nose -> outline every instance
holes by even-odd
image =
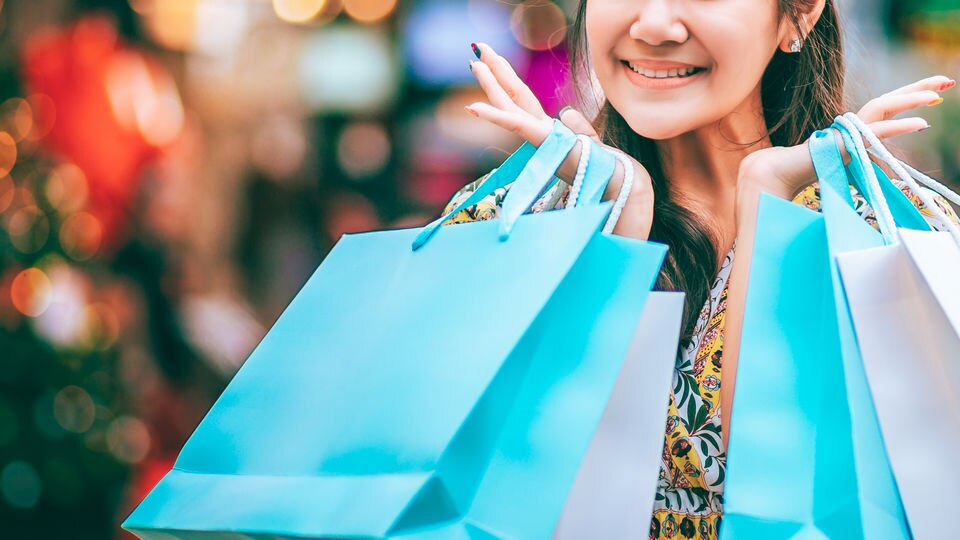
[[[674,6],[674,0],[649,0],[637,2],[635,19],[630,28],[629,33],[632,38],[643,41],[652,46],[657,46],[672,43],[684,43],[689,37],[689,33],[685,24],[680,20]]]

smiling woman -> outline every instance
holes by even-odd
[[[589,135],[606,148],[627,153],[636,180],[614,233],[669,244],[670,250],[657,284],[659,289],[685,291],[687,303],[668,414],[658,489],[649,538],[717,538],[722,517],[729,421],[759,193],[766,192],[819,210],[819,194],[807,144],[808,137],[844,111],[844,72],[841,31],[833,0],[581,0],[570,33],[571,71],[583,96],[599,95],[589,81],[600,83],[599,113],[592,122],[572,107],[562,111],[560,120],[576,132]],[[552,120],[506,61],[486,44],[479,44],[471,68],[490,101],[471,104],[466,110],[538,145],[550,131]],[[938,94],[956,85],[950,78],[936,75],[871,100],[857,114],[882,138],[924,130],[928,123],[920,117],[892,118],[899,113],[940,102]],[[561,180],[532,207],[534,212],[564,207],[580,154],[577,147],[557,172]],[[451,219],[453,223],[495,218],[508,186]],[[619,164],[603,198],[615,197],[625,173]],[[445,213],[469,195],[482,179],[455,194]],[[872,222],[872,211],[859,194],[853,193],[860,215]],[[935,199],[951,220],[957,217],[942,199]],[[923,211],[917,195],[900,186]],[[925,211],[934,229],[945,227]]]

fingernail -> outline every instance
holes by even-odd
[[[471,72],[472,72],[473,68],[472,64],[474,63],[472,61],[468,61],[468,66]]]
[[[940,97],[942,98],[937,98],[937,99],[929,103],[928,106],[934,106],[938,105],[944,101],[944,98]]]
[[[557,118],[560,119],[562,116],[568,109],[572,109],[573,107],[569,105],[566,105],[562,108],[561,108],[557,114]]]
[[[948,82],[941,86],[939,91],[944,91],[948,90],[952,88],[956,85],[956,80],[952,80]]]
[[[932,126],[928,123],[925,127],[918,130],[920,132],[925,131],[931,128]]]
[[[479,59],[481,58],[481,52],[476,43],[471,43],[471,47],[476,57]]]
[[[479,116],[477,112],[469,106],[465,106],[464,108],[471,114],[476,117],[478,117]]]

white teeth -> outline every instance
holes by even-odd
[[[676,68],[668,70],[651,70],[637,67],[632,64],[628,63],[628,65],[633,71],[650,78],[670,78],[677,77],[681,78],[689,76],[695,72],[697,68],[693,67],[680,69],[681,68]]]

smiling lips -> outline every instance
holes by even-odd
[[[707,69],[687,64],[675,62],[639,60],[631,61],[621,60],[620,62],[626,72],[629,79],[638,86],[655,89],[671,89],[687,84]]]

